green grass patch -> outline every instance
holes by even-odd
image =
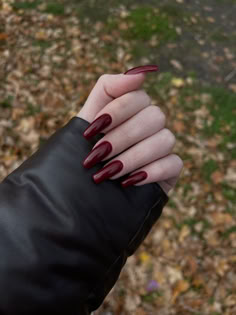
[[[36,105],[36,106],[30,103],[27,104],[26,114],[25,112],[26,116],[32,116],[36,114],[41,112],[41,109],[39,105]]]
[[[212,40],[220,42],[226,41],[230,38],[225,34],[221,32],[217,31],[215,32],[211,35],[211,38]]]
[[[158,82],[158,88],[163,89],[169,88],[170,86],[171,81],[173,78],[173,74],[169,72],[164,72],[166,73],[162,73],[160,77],[160,80]]]
[[[147,45],[140,45],[140,42],[137,42],[133,44],[130,51],[132,56],[134,56],[134,57],[136,61],[136,63],[140,63],[139,59],[140,60],[143,56],[148,56],[150,53],[150,47]]]
[[[165,41],[174,40],[177,38],[177,34],[175,30],[171,24],[171,20],[167,14],[163,12],[160,12],[150,7],[146,6],[144,7],[140,7],[130,11],[130,15],[126,19],[130,26],[127,30],[123,30],[122,32],[125,38],[130,39],[146,40],[150,40],[153,35],[157,35],[160,42],[161,41]]]
[[[218,4],[226,5],[224,4],[228,3],[236,3],[236,0],[216,0]]]
[[[236,143],[236,94],[223,88],[219,87],[209,88],[205,89],[208,94],[209,92],[212,96],[212,102],[208,106],[210,113],[213,118],[213,122],[209,126],[207,123],[207,116],[206,121],[204,129],[204,133],[208,136],[212,136],[216,134],[220,134],[223,135],[223,139],[222,148],[227,149],[226,147],[227,143]],[[234,159],[236,156],[236,154],[232,149],[232,155]]]
[[[236,204],[236,196],[235,189],[228,185],[224,183],[223,182],[222,188],[223,194],[225,198],[235,204]]]
[[[218,165],[216,161],[212,159],[211,159],[207,161],[206,161],[203,166],[202,168],[202,172],[205,179],[209,182],[211,182],[211,177],[212,173],[216,171],[218,169]]]
[[[8,96],[7,98],[2,101],[0,101],[0,107],[5,108],[11,108],[12,106],[13,96]]]
[[[184,197],[188,196],[189,192],[193,189],[192,188],[191,184],[187,183],[185,183],[183,187],[183,195]]]
[[[32,45],[33,46],[37,46],[43,49],[47,49],[47,48],[51,47],[52,44],[53,43],[45,40],[33,40]]]
[[[169,3],[162,5],[160,9],[161,9],[161,13],[162,12],[173,18],[181,18],[185,16],[184,12],[183,11],[180,7],[177,6]]]
[[[168,205],[171,209],[172,208],[176,209],[177,207],[176,203],[172,200],[169,200]]]
[[[64,15],[65,13],[65,5],[58,2],[49,2],[46,7],[44,11],[45,12],[49,14],[56,15]]]
[[[152,303],[158,298],[164,295],[163,294],[160,290],[158,290],[153,292],[152,292],[148,294],[142,296],[142,298],[143,302]]]
[[[173,77],[173,74],[169,72],[162,72],[164,73],[160,73],[157,78],[151,78],[149,79],[149,83],[146,87],[148,93],[153,96],[156,96],[164,101],[165,101],[169,98],[168,93],[171,86],[171,81]]]
[[[109,21],[108,19],[110,6],[107,5],[107,1],[106,3],[103,1],[99,1],[100,6],[92,5],[90,3],[83,5],[81,5],[75,9],[76,12],[79,19],[82,23],[83,24],[85,19],[89,18],[92,22],[94,22],[101,21],[106,22],[106,27],[109,29],[115,29],[117,25],[116,19],[114,15]],[[85,25],[90,28],[93,28],[94,24],[92,23]]]
[[[11,5],[13,6],[12,7],[17,10],[29,10],[36,9],[42,2],[42,0],[36,0],[31,2],[27,1],[17,1]]]
[[[189,226],[189,227],[191,230],[192,234],[196,234],[198,235],[203,233],[204,231],[205,230],[210,228],[211,226],[211,225],[208,221],[204,219],[205,220],[201,220],[194,218],[189,218],[191,219],[187,219],[177,224],[176,223],[176,227],[180,230],[185,225]],[[198,223],[200,223],[200,221],[203,225],[203,227],[201,232],[200,233],[195,231],[194,226]]]
[[[229,238],[230,234],[232,233],[236,233],[236,226],[234,226],[230,228],[223,232],[221,236],[223,236],[221,237],[225,239]]]

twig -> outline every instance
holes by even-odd
[[[224,80],[227,82],[231,80],[236,74],[236,68],[230,72],[225,78]]]

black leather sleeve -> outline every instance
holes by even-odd
[[[0,187],[0,315],[29,314],[50,314],[85,315],[99,307],[115,283],[128,256],[132,255],[151,229],[152,225],[157,221],[168,198],[158,184],[151,184],[129,187],[125,189],[120,185],[120,180],[108,180],[98,185],[94,183],[91,177],[103,164],[103,162],[88,170],[83,168],[82,162],[96,142],[103,134],[89,141],[85,140],[82,134],[89,122],[74,116],[68,123],[58,130],[28,159],[1,182]]]

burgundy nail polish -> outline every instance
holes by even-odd
[[[107,179],[111,177],[120,172],[123,168],[123,164],[121,161],[117,160],[115,160],[104,167],[93,175],[93,180],[94,180],[96,184],[98,184]]]
[[[111,143],[107,141],[104,141],[94,148],[86,158],[83,163],[83,166],[86,168],[90,168],[107,156],[108,156],[111,151],[112,151],[112,147]]]
[[[130,69],[123,74],[129,74],[127,75],[133,74],[137,74],[147,72],[155,72],[159,70],[157,65],[148,65],[144,66],[140,66]]]
[[[83,135],[86,139],[88,139],[94,136],[100,132],[104,129],[109,125],[110,125],[112,121],[112,117],[108,114],[104,114],[102,115],[92,122],[84,132]]]
[[[122,181],[121,185],[125,188],[126,187],[136,184],[142,181],[147,178],[148,175],[147,174],[145,171],[142,171],[135,173],[127,178],[126,180]]]

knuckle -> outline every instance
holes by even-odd
[[[144,90],[140,90],[140,94],[142,94],[139,96],[143,98],[143,103],[147,106],[151,104],[151,98]]]
[[[160,108],[161,107],[159,107],[155,105],[151,105],[149,106],[151,113],[151,114],[154,118],[158,119],[159,122],[164,126],[166,122],[166,117],[165,115]]]
[[[164,127],[166,123],[166,116],[164,112],[158,107],[157,107],[159,110],[159,119],[160,121],[163,125]]]
[[[160,112],[160,108],[155,105],[151,105],[147,108],[149,108],[150,114],[156,118],[159,118]]]
[[[115,104],[115,109],[117,110],[113,110],[114,114],[117,112],[118,115],[122,109],[123,108],[125,108],[126,107],[128,103],[125,97],[119,97],[114,100]]]
[[[169,143],[168,144],[172,147],[174,147],[176,143],[176,138],[175,136],[169,129],[165,128],[164,130],[163,128],[164,138],[165,136],[165,141]]]
[[[177,154],[173,154],[173,158],[175,159],[176,168],[177,167],[179,171],[181,171],[184,165],[183,161]]]
[[[151,99],[149,95],[143,90],[137,90],[135,91],[130,92],[126,94],[125,94],[122,96],[127,103],[133,101],[134,99],[138,99],[140,103],[142,103],[146,106],[150,105],[151,101]]]
[[[107,74],[103,74],[99,77],[98,81],[102,83],[108,82],[108,79],[109,75]]]
[[[159,167],[158,170],[158,174],[157,172],[158,178],[162,178],[165,177],[167,169],[166,171],[166,167]]]
[[[130,92],[125,94],[124,94],[118,98],[117,97],[118,105],[119,106],[126,106],[131,102],[132,102],[135,96],[134,92]]]

